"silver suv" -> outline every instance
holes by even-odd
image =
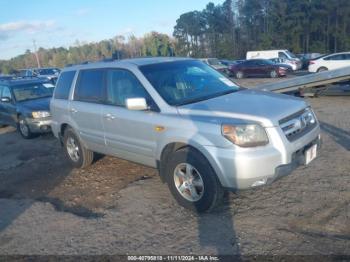
[[[294,97],[240,88],[230,80],[203,62],[186,58],[142,58],[118,61],[93,63],[68,67],[62,70],[51,102],[52,128],[54,135],[60,139],[64,147],[68,160],[77,168],[84,168],[92,163],[94,152],[111,155],[158,169],[162,180],[167,182],[170,190],[181,206],[200,212],[210,210],[221,201],[224,190],[245,189],[268,184],[280,177],[290,173],[297,165],[310,163],[316,156],[320,141],[320,131],[319,124],[311,108],[302,100]]]

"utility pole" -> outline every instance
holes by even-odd
[[[41,68],[39,57],[37,52],[36,43],[34,39],[33,41],[34,53],[37,63],[38,68]]]

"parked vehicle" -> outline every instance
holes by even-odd
[[[336,53],[319,57],[315,59],[309,61],[309,65],[308,70],[310,72],[320,72],[330,70],[338,69],[343,67],[350,66],[350,52],[345,52],[341,53]]]
[[[241,79],[241,78],[254,76],[255,77],[262,77],[260,76],[266,77],[277,78],[275,77],[285,76],[287,73],[288,67],[279,65],[272,62],[272,61],[265,59],[250,59],[252,60],[247,60],[238,64],[230,66],[229,69],[232,75],[234,75],[237,79]]]
[[[27,139],[32,138],[36,134],[50,131],[51,117],[49,110],[49,103],[52,96],[54,87],[52,83],[42,79],[36,78],[22,79],[0,80],[0,125],[10,125],[15,126],[23,137]]]
[[[301,60],[302,64],[302,69],[306,69],[307,71],[309,64],[310,61],[319,57],[323,56],[322,54],[318,53],[306,53],[304,54],[297,54],[296,56]]]
[[[55,136],[61,140],[68,160],[76,168],[86,167],[92,163],[94,152],[111,155],[158,169],[161,177],[168,185],[171,192],[180,205],[199,212],[210,210],[220,203],[224,190],[245,189],[265,185],[290,172],[301,163],[307,164],[316,157],[320,136],[319,124],[312,110],[306,102],[300,99],[288,96],[241,88],[209,66],[200,61],[186,58],[140,58],[113,62],[103,62],[67,67],[61,73],[51,102],[52,130]]]
[[[35,77],[44,78],[50,80],[54,85],[56,82],[61,69],[58,68],[31,68],[27,69],[23,69],[19,70],[17,75],[21,77]]]
[[[246,60],[227,60],[223,59],[225,60],[220,60],[220,62],[224,65],[228,67],[232,65],[234,65],[242,62]]]
[[[216,58],[202,58],[204,59],[199,59],[203,62],[209,65],[221,73],[228,75],[230,73],[228,69],[228,66],[222,63]]]
[[[301,64],[294,60],[285,59],[281,58],[275,58],[271,59],[268,59],[277,65],[280,66],[285,67],[290,71],[295,71],[301,69]]]
[[[263,50],[261,51],[248,51],[246,57],[248,59],[275,59],[273,58],[287,59],[294,62],[296,65],[297,70],[299,70],[300,69],[302,65],[300,59],[296,57],[297,56],[287,50]]]

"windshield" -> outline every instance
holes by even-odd
[[[38,69],[39,76],[40,75],[51,75],[58,74],[59,72],[59,70],[54,68],[49,68],[51,69]]]
[[[209,66],[202,62],[194,60],[188,60],[186,61],[180,61],[147,65],[139,67],[141,71],[161,96],[168,104],[176,106],[192,103],[208,99],[240,90],[239,87],[230,80]]]
[[[292,58],[297,58],[296,55],[295,55],[289,51],[286,51],[287,54]]]
[[[52,84],[48,83],[36,83],[34,84],[29,84],[16,86],[12,87],[13,91],[16,101],[20,102],[23,101],[30,100],[47,97],[51,97],[53,93],[54,87]]]

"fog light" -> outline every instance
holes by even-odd
[[[256,187],[265,185],[267,182],[267,178],[263,178],[263,179],[256,181],[250,186],[255,187]]]

